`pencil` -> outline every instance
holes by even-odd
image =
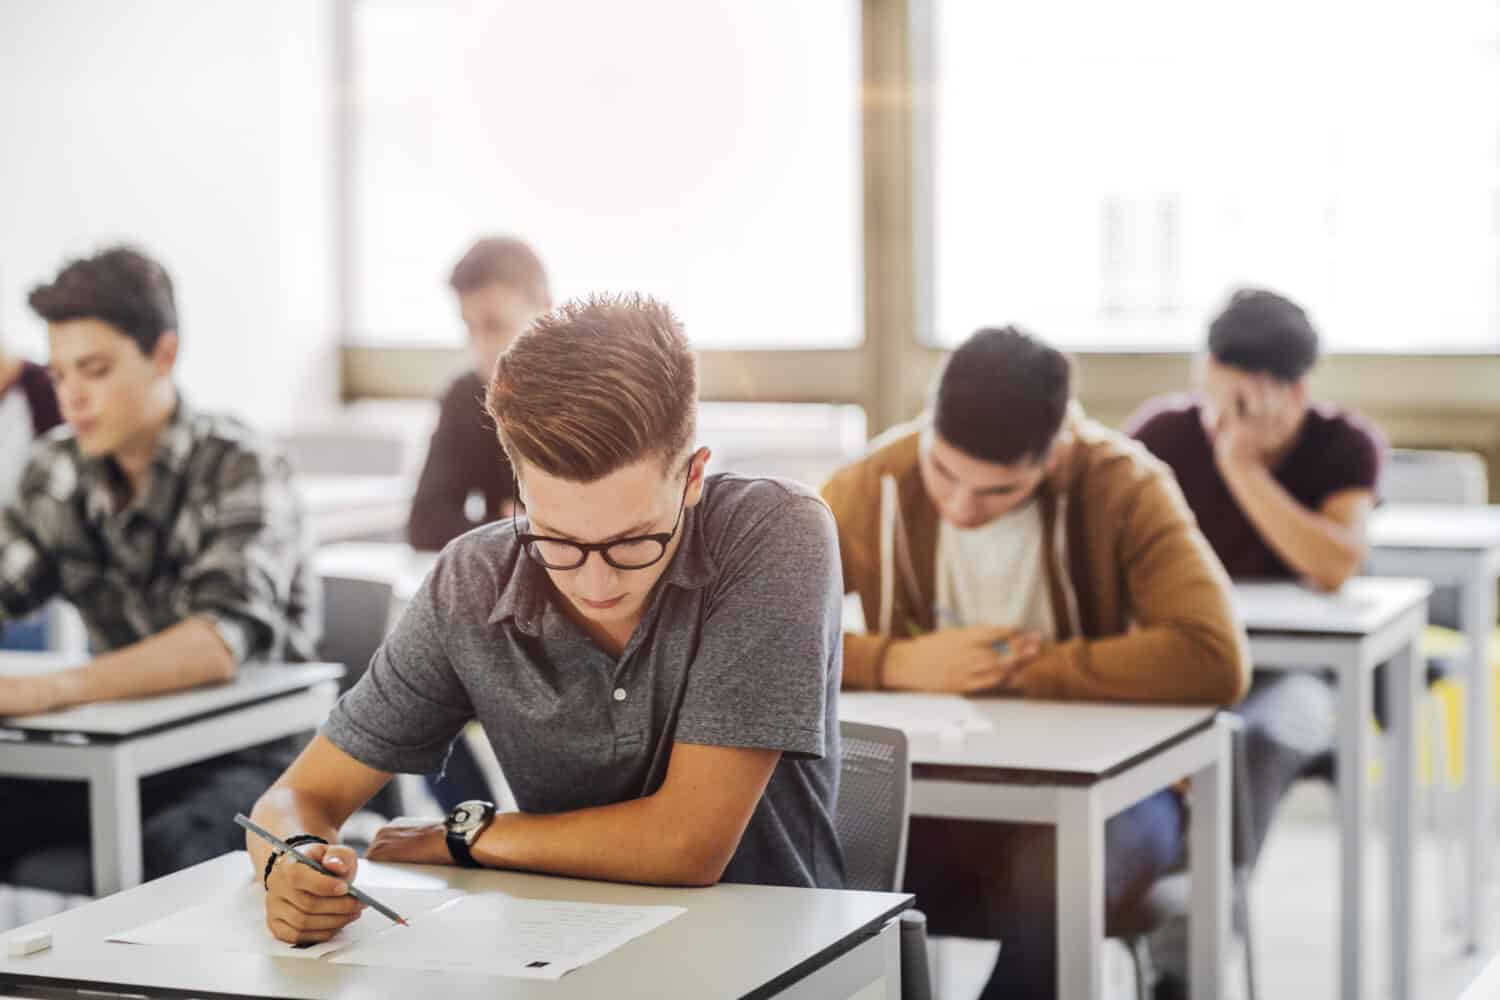
[[[299,862],[326,876],[342,880],[341,877],[317,861],[307,856],[258,825],[242,814],[237,814],[234,818],[236,824],[267,841],[279,853],[289,855]],[[409,926],[408,922],[396,912],[352,884],[347,882],[349,895],[370,906],[394,922],[402,926]]]

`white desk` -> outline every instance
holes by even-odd
[[[894,1000],[899,997],[899,950],[893,918],[912,904],[910,895],[724,884],[705,889],[677,889],[612,884],[515,873],[434,866],[362,864],[361,886],[395,885],[509,893],[521,897],[622,904],[683,906],[688,912],[556,982],[369,968],[308,960],[207,953],[108,942],[105,938],[245,884],[252,878],[245,854],[236,852],[13,932],[51,931],[52,950],[28,958],[8,959],[0,948],[0,990],[51,986],[132,992],[314,998],[540,998],[567,1000],[599,997],[686,1000],[707,997],[781,997],[803,1000],[846,998]]]
[[[1500,506],[1434,506],[1392,505],[1375,510],[1370,521],[1371,552],[1367,563],[1370,573],[1421,577],[1438,586],[1455,586],[1460,592],[1460,627],[1469,642],[1465,659],[1464,760],[1466,815],[1467,894],[1465,912],[1465,943],[1470,952],[1486,947],[1489,935],[1479,889],[1489,883],[1494,818],[1493,757],[1494,719],[1494,680],[1489,665],[1489,642],[1496,623],[1496,587],[1500,574]]]
[[[405,476],[341,475],[319,476],[299,476],[294,479],[294,487],[302,498],[315,538],[322,543],[403,533],[415,488],[414,482]]]
[[[1500,956],[1491,959],[1482,972],[1470,986],[1460,995],[1459,1000],[1493,1000],[1500,995]]]
[[[331,708],[342,667],[334,664],[252,664],[241,667],[230,683],[137,700],[91,704],[50,714],[0,719],[0,776],[87,781],[89,788],[91,844],[95,893],[101,896],[138,885],[143,877],[139,786],[140,778],[319,727]],[[47,655],[8,654],[0,657],[0,674],[32,674],[78,662]]]
[[[1365,844],[1366,782],[1374,668],[1387,661],[1388,716],[1386,738],[1392,764],[1387,775],[1389,836],[1391,997],[1407,1000],[1414,995],[1415,878],[1413,849],[1415,822],[1415,711],[1424,672],[1420,649],[1431,585],[1421,580],[1361,578],[1349,581],[1337,595],[1321,594],[1290,583],[1242,583],[1235,586],[1236,604],[1249,634],[1252,659],[1258,669],[1332,669],[1339,691],[1337,755],[1342,890],[1340,936],[1342,997],[1353,1000],[1365,994],[1361,956],[1365,902],[1363,862]]]
[[[914,731],[909,743],[913,772],[911,815],[978,821],[1044,823],[1057,827],[1058,997],[1069,1000],[1103,996],[1101,952],[1104,938],[1104,825],[1110,817],[1183,778],[1192,777],[1190,847],[1192,877],[1190,987],[1194,998],[1220,997],[1228,928],[1230,744],[1226,728],[1215,724],[1216,709],[1206,707],[1150,706],[976,698],[970,702],[991,722],[992,730],[949,737]],[[886,696],[878,693],[843,693],[840,718],[862,722],[861,707]]]

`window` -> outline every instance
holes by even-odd
[[[444,280],[457,256],[481,232],[511,232],[531,242],[545,259],[559,298],[597,290],[639,290],[671,302],[700,347],[842,348],[861,342],[859,0],[699,0],[498,2],[405,0],[351,0],[353,75],[351,340],[367,344],[456,344],[462,330]]]
[[[1422,6],[1276,0],[1205,5],[1187,0],[1067,0],[1039,5],[933,0],[934,101],[931,200],[934,340],[953,345],[978,326],[1015,320],[1075,349],[1179,349],[1199,344],[1206,320],[1231,288],[1243,284],[1269,286],[1305,304],[1332,349],[1411,352],[1500,350],[1500,8],[1488,0]]]

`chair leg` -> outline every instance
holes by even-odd
[[[1146,935],[1130,938],[1126,943],[1134,968],[1137,1000],[1152,1000],[1153,967]]]
[[[1440,837],[1446,835],[1451,843],[1451,849],[1440,852],[1447,870],[1443,883],[1450,926],[1457,929],[1463,924],[1464,875],[1462,861],[1463,855],[1459,802],[1462,801],[1462,786],[1453,782],[1454,762],[1452,756],[1446,705],[1440,697],[1431,696],[1427,699],[1432,709],[1435,752],[1434,759],[1438,776],[1434,782],[1435,806],[1439,826],[1438,833]]]
[[[1247,1000],[1257,1000],[1256,966],[1249,896],[1249,879],[1247,869],[1241,868],[1235,871],[1235,883],[1234,904],[1243,942]]]

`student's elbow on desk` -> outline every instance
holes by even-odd
[[[718,830],[682,828],[666,837],[666,845],[671,862],[668,874],[671,884],[687,887],[706,887],[718,884],[738,846],[739,836],[729,837]]]
[[[1337,591],[1350,579],[1357,575],[1365,560],[1365,553],[1363,549],[1354,549],[1322,561],[1320,565],[1311,567],[1305,574],[1305,578],[1311,585],[1320,590],[1331,593]]]
[[[1192,646],[1186,657],[1195,665],[1195,671],[1200,679],[1201,690],[1193,692],[1200,696],[1192,700],[1208,704],[1230,706],[1242,700],[1248,692],[1250,684],[1250,662],[1247,642],[1242,632],[1236,629],[1206,630],[1195,634],[1188,640]]]

